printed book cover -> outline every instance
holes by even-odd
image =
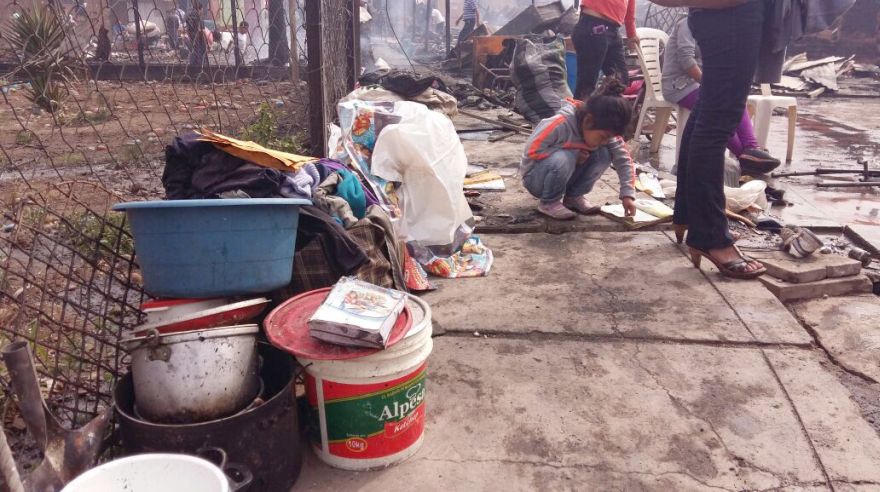
[[[406,294],[397,290],[383,288],[351,277],[343,277],[333,288],[324,302],[309,320],[310,333],[314,337],[330,343],[346,345],[383,348],[393,327],[406,303]]]

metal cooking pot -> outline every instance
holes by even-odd
[[[299,476],[302,464],[303,448],[299,431],[296,400],[293,392],[295,364],[291,356],[265,344],[259,344],[259,351],[264,361],[260,374],[265,385],[265,403],[233,416],[206,422],[178,425],[151,423],[135,418],[133,382],[130,372],[119,380],[114,391],[114,403],[123,448],[127,454],[165,452],[194,454],[204,447],[220,447],[228,453],[229,461],[241,464],[253,474],[253,482],[246,488],[247,492],[289,492]]]
[[[258,325],[243,325],[163,335],[152,329],[148,335],[122,340],[123,347],[132,352],[132,370],[137,407],[140,414],[150,421],[166,423],[186,423],[210,420],[234,414],[250,404],[259,393],[260,385],[256,339],[259,329]]]

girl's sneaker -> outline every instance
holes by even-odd
[[[594,204],[587,200],[586,196],[583,195],[578,197],[566,197],[563,201],[563,205],[577,213],[585,215],[594,215],[599,213],[601,207]]]
[[[564,206],[560,200],[552,203],[541,203],[538,207],[539,212],[547,216],[557,220],[570,220],[575,218],[577,214]]]

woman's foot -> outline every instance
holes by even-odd
[[[773,157],[767,152],[761,149],[755,148],[744,149],[742,154],[738,158],[742,172],[745,174],[764,174],[768,173],[780,165],[781,161]]]
[[[565,197],[562,203],[565,207],[577,213],[585,215],[594,215],[599,213],[601,207],[594,204],[587,200],[586,196],[584,195],[577,197]]]
[[[700,260],[704,257],[711,261],[720,271],[723,275],[731,278],[746,279],[752,279],[761,275],[766,272],[766,268],[758,261],[743,254],[737,247],[733,245],[725,248],[706,250],[701,250],[696,248],[690,247],[691,257],[695,267],[699,268],[701,263]]]
[[[557,220],[570,220],[575,218],[577,214],[563,205],[562,200],[549,203],[541,203],[538,207],[538,212],[542,214]]]

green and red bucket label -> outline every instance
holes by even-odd
[[[352,385],[323,380],[322,384],[326,427],[329,453],[338,457],[354,459],[369,459],[386,457],[401,452],[418,441],[424,431],[425,417],[426,363],[408,375],[389,382],[366,385]],[[306,387],[313,429],[320,429],[316,380],[312,375],[306,374]],[[322,445],[319,431],[313,438],[317,445]]]

